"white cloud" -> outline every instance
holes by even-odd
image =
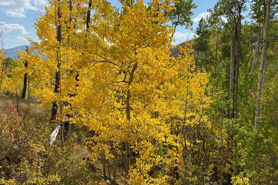
[[[10,11],[12,10],[9,10],[5,11],[6,15],[10,17],[25,17],[24,11],[22,10],[16,10]]]
[[[23,25],[17,24],[8,24],[4,22],[0,22],[0,27],[2,27],[5,34],[6,33],[10,33],[22,35],[27,35],[28,33]]]
[[[29,45],[30,43],[25,37],[20,36],[16,37],[16,38],[14,42],[16,42],[21,45]]]
[[[0,1],[0,6],[8,6],[15,5],[15,2],[14,1],[10,2],[12,1]]]
[[[194,17],[193,22],[199,22],[202,18],[206,18],[211,15],[210,14],[209,12],[204,12],[200,14],[195,18]]]
[[[194,33],[184,32],[186,33],[176,32],[174,35],[175,41],[176,39],[175,44],[177,44],[187,41],[185,40],[189,40],[193,38],[195,34]]]
[[[189,34],[190,33],[186,33],[176,32],[174,35],[174,37],[176,41],[181,40],[182,42],[186,40]]]
[[[25,37],[21,36],[18,36],[17,38],[18,40],[28,42],[28,41]]]
[[[210,16],[212,14],[209,12],[204,12],[200,14],[195,18],[194,17],[193,22],[197,23],[198,22],[203,18],[205,19],[206,18]],[[224,16],[220,16],[219,19],[220,19],[224,22],[227,22],[227,18]]]
[[[25,17],[25,10],[33,10],[37,11],[38,10],[42,10],[47,3],[47,0],[0,0],[0,11],[3,11],[7,16],[12,17]]]
[[[42,10],[48,3],[48,1],[46,0],[34,0],[33,3],[34,1],[34,6],[39,9]]]
[[[29,0],[0,0],[1,2],[0,11],[3,11],[7,16],[14,17],[22,17],[26,16],[24,14],[25,9],[27,9],[30,5]]]

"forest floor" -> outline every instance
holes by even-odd
[[[3,123],[8,119],[10,119],[10,114],[12,110],[13,114],[17,116],[17,121],[24,123],[25,122],[33,122],[36,127],[41,127],[42,124],[46,124],[49,125],[50,129],[48,129],[48,132],[54,129],[55,125],[49,124],[50,113],[51,111],[51,107],[42,107],[41,104],[34,99],[26,100],[20,99],[20,98],[4,96],[2,95],[0,98],[0,116]],[[90,153],[89,149],[87,149],[85,141],[87,136],[83,133],[87,131],[81,129],[75,128],[71,125],[71,131],[70,135],[74,137],[75,142],[70,142],[72,146],[72,152],[69,156],[69,159],[74,158],[75,161],[77,156],[84,161],[84,160],[88,163],[91,173],[96,173],[101,174],[103,170],[101,163],[97,163],[91,164],[90,159]],[[105,185],[112,184],[108,180],[106,181],[101,178],[100,180],[98,176],[97,180],[98,184]],[[123,177],[117,174],[117,184],[121,185],[125,184]],[[56,145],[61,145],[61,142],[58,137]],[[105,172],[108,174],[108,171]],[[48,142],[43,142],[46,143]]]
[[[50,116],[50,111],[46,111],[46,109],[41,107],[40,108],[40,103],[33,99],[29,100],[24,100],[20,98],[10,97],[6,96],[2,96],[1,98],[0,96],[0,113],[3,114],[5,110],[12,108],[12,107],[16,109],[20,117],[24,120],[28,116],[33,118],[37,121],[46,122],[47,120]]]

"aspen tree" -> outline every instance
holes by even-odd
[[[263,45],[262,52],[260,69],[259,74],[259,78],[257,91],[256,102],[256,107],[255,124],[255,129],[258,130],[259,130],[259,123],[261,112],[261,94],[265,77],[266,64],[267,48],[267,38],[269,23],[271,7],[271,0],[267,0],[266,2],[266,6],[265,21],[263,33]]]
[[[22,99],[25,99],[26,94],[27,90],[28,75],[28,74],[26,71],[24,74],[23,86],[22,95]],[[22,61],[26,70],[27,70],[28,66],[28,61],[26,60],[24,60]],[[28,52],[28,50],[29,50],[27,46],[26,47],[26,52]]]
[[[36,67],[41,75],[42,84],[41,91],[41,97],[44,103],[59,102],[67,102],[71,105],[63,107],[63,111],[72,116],[68,118],[65,114],[59,115],[62,120],[68,120],[77,125],[88,127],[94,134],[88,143],[92,146],[92,160],[102,159],[103,171],[103,177],[113,182],[117,181],[115,168],[122,168],[114,163],[114,179],[111,179],[111,162],[125,157],[123,164],[125,173],[117,172],[130,184],[167,183],[167,174],[163,172],[153,177],[152,173],[157,172],[156,168],[173,165],[168,156],[176,155],[166,150],[163,155],[157,152],[161,147],[166,148],[170,145],[177,145],[179,141],[175,142],[176,136],[171,135],[170,126],[167,122],[170,112],[179,110],[184,104],[177,104],[178,107],[169,108],[169,99],[174,98],[176,92],[182,93],[179,89],[183,82],[179,77],[181,73],[185,76],[190,76],[190,72],[183,74],[185,69],[183,65],[190,66],[191,58],[186,58],[182,63],[170,57],[171,37],[173,29],[167,23],[171,20],[164,15],[174,9],[171,2],[153,0],[149,2],[148,6],[144,4],[143,0],[133,1],[122,1],[122,11],[118,10],[105,0],[82,2],[76,3],[72,0],[72,10],[68,5],[68,1],[61,0],[59,5],[61,13],[60,19],[61,31],[61,42],[52,34],[56,32],[55,21],[55,3],[50,4],[46,9],[46,14],[41,16],[36,24],[37,32],[41,42],[34,44],[40,53],[47,57],[39,62]],[[58,89],[59,93],[54,93],[50,90],[56,83],[52,78],[58,69],[60,73],[60,85]],[[78,86],[76,80],[76,73],[69,73],[70,69],[78,72]],[[202,78],[194,78],[194,81],[202,81]],[[57,58],[61,64],[57,68]],[[68,21],[70,16],[73,21]],[[126,147],[121,147],[124,142]],[[59,50],[59,58],[56,57]],[[75,95],[69,97],[69,93]],[[194,101],[198,101],[197,95]],[[190,49],[185,52],[191,53]],[[190,97],[189,93],[184,95]],[[176,79],[180,83],[175,83]]]

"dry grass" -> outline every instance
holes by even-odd
[[[31,118],[36,121],[43,122],[48,122],[50,117],[50,108],[40,107],[40,103],[36,102],[36,100],[28,100],[18,99],[18,107],[17,104],[17,100],[16,98],[8,97],[0,97],[0,114],[3,114],[4,111],[12,107],[14,107],[20,112],[18,112],[20,116],[23,120],[27,118]]]
[[[68,160],[73,163],[72,169],[68,169],[66,170],[74,174],[78,171],[80,171],[84,163],[89,164],[89,169],[90,173],[94,173],[98,172],[98,174],[102,174],[102,165],[98,162],[91,164],[90,159],[89,161],[90,156],[90,152],[85,146],[86,137],[88,131],[87,129],[74,127],[72,127],[70,135],[70,140],[74,143],[70,142],[72,150],[68,155]],[[49,120],[51,111],[51,107],[41,107],[39,103],[34,100],[29,101],[29,100],[18,99],[19,103],[19,112],[18,121],[28,122],[32,121],[34,123],[38,123],[33,126],[39,127],[44,126],[54,128],[56,124],[50,124],[49,125]],[[17,109],[17,99],[13,97],[0,97],[0,116],[5,116],[8,114],[4,112],[12,108]],[[101,176],[96,176],[96,180],[97,184],[101,184],[105,185],[112,184],[109,182],[102,179]],[[117,173],[117,184],[121,185],[125,184],[124,178]],[[61,141],[58,139],[55,145],[59,145]],[[46,123],[48,126],[44,125]],[[79,161],[84,161],[82,162]]]

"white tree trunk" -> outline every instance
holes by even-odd
[[[266,12],[265,23],[263,33],[263,45],[262,52],[260,69],[259,73],[259,77],[257,93],[256,100],[256,105],[255,124],[255,129],[258,130],[259,128],[259,124],[261,112],[261,106],[260,108],[261,102],[261,92],[262,90],[265,77],[266,62],[267,50],[267,37],[269,21],[270,13],[270,8],[271,0],[266,0],[266,7],[267,5]]]

